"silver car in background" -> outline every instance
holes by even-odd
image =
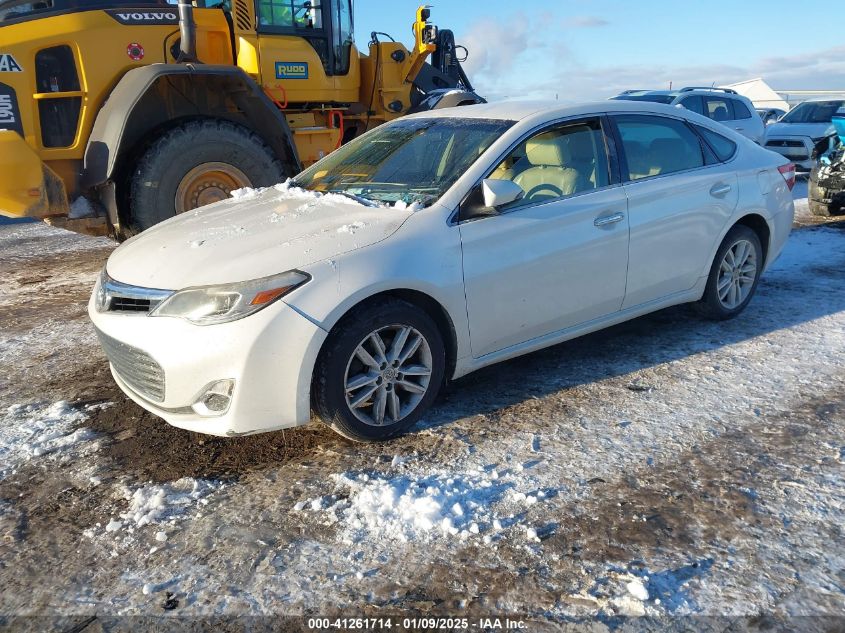
[[[682,107],[718,122],[730,128],[757,143],[762,144],[765,134],[765,124],[749,99],[728,88],[687,87],[677,90],[627,90],[611,99],[618,100],[649,101]]]

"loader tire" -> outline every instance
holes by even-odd
[[[284,167],[267,144],[257,134],[244,127],[225,120],[190,121],[164,133],[149,146],[140,159],[131,177],[128,225],[131,234],[135,234],[177,214],[227,198],[231,190],[246,187],[272,186],[286,178]]]

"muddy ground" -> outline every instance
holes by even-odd
[[[681,306],[478,372],[454,383],[411,435],[383,445],[352,445],[315,421],[301,429],[236,439],[212,438],[172,428],[126,399],[114,385],[85,314],[85,301],[112,245],[35,225],[0,228],[0,362],[0,412],[12,406],[4,424],[21,424],[58,400],[81,417],[64,430],[84,429],[81,439],[44,452],[31,451],[32,441],[10,444],[0,486],[0,615],[0,626],[38,630],[131,630],[143,622],[125,617],[170,617],[184,627],[200,617],[320,614],[385,616],[434,615],[475,618],[513,614],[532,622],[530,630],[561,630],[586,621],[599,630],[685,627],[689,630],[845,630],[845,221],[796,229],[782,261],[767,274],[746,314],[729,323],[709,324]],[[446,482],[459,489],[461,503],[474,507],[477,533],[422,532],[401,517],[368,523],[366,485]],[[124,518],[136,492],[163,486],[168,495],[185,480],[201,484],[188,504],[175,502],[147,523]],[[242,627],[245,621],[217,621],[217,628]],[[33,616],[68,616],[66,621],[39,620]],[[301,621],[279,625],[292,631]],[[269,621],[246,620],[254,628]]]

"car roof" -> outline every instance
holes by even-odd
[[[518,101],[512,100],[480,104],[459,106],[428,111],[407,115],[401,119],[422,118],[449,118],[506,120],[522,122],[536,120],[540,122],[562,118],[610,112],[625,112],[652,113],[677,116],[681,115],[697,121],[700,116],[674,106],[647,101],[609,100],[576,104],[562,104],[558,101]],[[700,117],[702,121],[710,121],[704,117]]]

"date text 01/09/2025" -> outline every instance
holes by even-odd
[[[417,618],[413,617],[399,618],[381,617],[379,618],[309,618],[307,624],[308,628],[314,630],[390,630],[394,628],[401,630],[418,630],[422,629],[431,630],[443,629],[452,631],[469,630],[526,630],[526,624],[523,620],[506,618],[481,618],[472,621],[468,618],[426,617]]]

